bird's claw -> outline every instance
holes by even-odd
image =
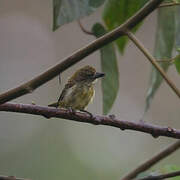
[[[71,107],[66,108],[68,109],[69,113],[71,113],[73,116],[76,112],[76,110]]]
[[[85,110],[80,110],[80,111],[85,113],[89,115],[90,117],[90,118],[94,119],[94,118],[93,114]]]
[[[108,118],[114,119],[117,117],[113,114],[112,114],[108,116],[110,117]]]

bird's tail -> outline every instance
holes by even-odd
[[[58,102],[56,102],[54,103],[47,105],[50,107],[58,107]]]

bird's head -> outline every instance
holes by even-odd
[[[103,77],[104,77],[105,74],[103,73],[96,72],[96,70],[92,67],[88,65],[86,66],[85,66],[82,68],[76,71],[74,74],[70,79],[71,81],[80,82],[92,83],[93,82],[97,79]]]

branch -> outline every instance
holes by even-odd
[[[47,82],[73,65],[92,53],[103,46],[117,39],[121,36],[123,36],[123,34],[122,30],[125,28],[131,29],[141,21],[155,9],[158,7],[163,0],[149,0],[144,7],[139,10],[135,15],[130,18],[123,24],[117,28],[103,36],[94,41],[88,45],[77,51],[73,53],[73,54],[62,60],[56,65],[46,71],[38,76],[27,82],[17,87],[7,91],[7,92],[0,94],[0,104],[1,104],[16,98],[31,92],[40,86]]]
[[[17,178],[14,176],[6,176],[0,175],[0,180],[29,180],[27,179],[21,178]]]
[[[124,31],[124,32],[129,38],[139,49],[147,58],[150,62],[162,76],[165,80],[167,83],[179,98],[180,98],[180,92],[178,88],[176,86],[169,78],[165,72],[161,67],[156,61],[156,60],[148,51],[143,45],[135,36],[135,35],[128,30]]]
[[[163,127],[146,123],[129,121],[121,120],[114,117],[114,115],[107,116],[103,116],[95,115],[90,116],[89,113],[81,112],[72,112],[67,109],[59,108],[48,107],[35,105],[25,104],[7,103],[3,103],[5,104],[0,105],[0,111],[15,112],[30,114],[39,115],[43,116],[47,118],[53,118],[51,117],[61,118],[74,121],[93,124],[96,125],[105,125],[114,127],[118,128],[122,130],[126,130],[126,129],[143,132],[149,134],[150,134],[155,138],[159,137],[160,136],[172,137],[173,138],[180,139],[180,130],[175,129],[170,127]]]
[[[160,59],[162,60],[159,59],[157,60],[156,61],[156,62],[161,63],[167,63],[172,64],[174,61],[174,59],[168,59],[164,60],[166,59]]]
[[[160,161],[170,155],[174,152],[180,148],[180,140],[177,141],[166,148],[160,152],[155,155],[151,158],[146,161],[130,172],[121,179],[122,180],[130,180],[134,178],[141,173],[147,170]]]
[[[91,31],[88,31],[87,28],[86,30],[79,19],[78,22],[78,23],[81,29],[85,34],[91,35],[95,36],[94,35]]]
[[[169,3],[164,3],[158,6],[160,7],[158,8],[167,7],[173,6],[180,5],[180,2],[173,2]]]
[[[176,176],[180,176],[180,171],[175,171],[177,172],[168,173],[160,175],[153,175],[138,179],[136,180],[161,180],[167,178],[175,177]]]

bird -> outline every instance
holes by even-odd
[[[94,67],[87,65],[78,70],[73,74],[71,78],[69,78],[63,89],[57,102],[49,105],[48,106],[59,108],[64,108],[74,110],[85,111],[86,113],[86,109],[89,103],[92,101],[95,94],[94,85],[98,78],[101,78],[105,76],[105,73],[101,73],[97,72],[96,71]]]

